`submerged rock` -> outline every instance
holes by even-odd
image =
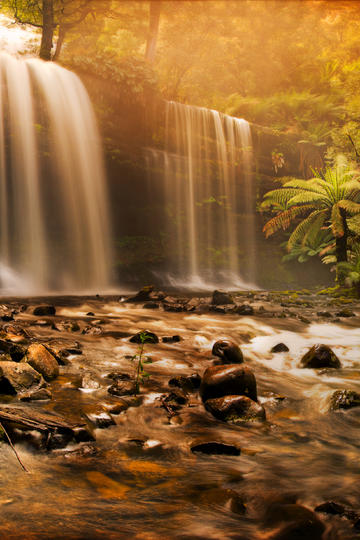
[[[222,366],[211,366],[205,370],[200,388],[200,394],[204,402],[210,399],[231,395],[235,395],[239,396],[244,395],[257,402],[256,380],[252,371],[246,366],[237,364]]]
[[[112,385],[108,388],[108,393],[115,396],[119,396],[132,395],[136,394],[136,385],[134,381],[130,380],[128,380],[116,379]]]
[[[39,317],[46,316],[53,316],[56,314],[56,310],[55,306],[51,305],[42,305],[34,308],[33,313],[36,316],[41,316]]]
[[[144,331],[139,332],[130,338],[129,342],[138,344],[145,343],[152,343],[154,344],[159,343],[159,339],[157,335],[147,330],[142,330]]]
[[[205,400],[205,408],[215,417],[220,420],[232,423],[239,423],[253,421],[261,421],[265,420],[266,416],[264,408],[259,404],[246,396],[228,395],[223,397]]]
[[[332,501],[328,501],[319,505],[315,508],[315,511],[318,512],[334,515],[340,515],[344,514],[345,510],[344,506],[338,503]]]
[[[336,316],[339,317],[347,318],[356,316],[356,314],[350,310],[348,309],[343,309],[336,313]]]
[[[233,445],[227,444],[220,442],[213,441],[205,442],[196,444],[190,447],[193,453],[198,453],[196,452],[203,453],[209,455],[226,455],[239,456],[241,453],[241,449]]]
[[[143,309],[158,309],[159,307],[159,303],[154,301],[148,301],[150,302],[146,302],[143,306]]]
[[[201,376],[196,373],[186,377],[184,376],[177,376],[169,380],[169,386],[176,387],[181,389],[185,392],[193,392],[199,388],[201,383]]]
[[[272,347],[272,348],[270,352],[273,353],[277,353],[288,352],[289,350],[289,349],[286,344],[283,343],[279,343]]]
[[[305,507],[298,504],[272,504],[267,510],[265,518],[265,526],[270,527],[275,526],[274,532],[265,537],[270,540],[321,540],[323,534],[325,530],[325,526],[316,515],[315,513]]]
[[[49,381],[55,378],[59,375],[59,366],[55,358],[43,345],[39,344],[32,344],[28,349],[26,355],[24,359],[27,363],[37,371],[42,374],[45,380]]]
[[[336,390],[332,395],[330,399],[330,410],[348,409],[360,406],[360,394],[354,391],[343,389],[345,390]]]
[[[5,362],[0,362],[0,394],[7,394],[11,395],[20,394],[39,389],[45,385],[42,375],[27,363]]]
[[[220,358],[223,364],[239,364],[243,362],[243,355],[241,350],[237,344],[231,341],[225,340],[218,340],[213,346],[212,350],[212,354]]]
[[[162,342],[167,343],[175,343],[180,342],[182,338],[178,335],[173,335],[175,336],[164,337],[162,338]]]
[[[73,332],[77,332],[80,331],[80,327],[77,321],[69,320],[62,320],[54,325],[55,329],[59,331]]]
[[[250,316],[254,315],[254,308],[248,304],[241,304],[243,305],[238,305],[233,309],[233,313],[240,315],[246,316]]]
[[[300,368],[310,368],[314,369],[327,368],[340,368],[341,364],[338,358],[328,345],[320,344],[315,344],[302,358],[300,364]]]
[[[216,290],[213,292],[211,304],[216,305],[220,305],[233,304],[235,303],[231,295],[224,291],[218,290]]]

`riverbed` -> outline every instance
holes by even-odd
[[[54,412],[74,422],[87,421],[96,439],[46,451],[37,444],[38,435],[31,432],[16,442],[16,448],[29,473],[23,472],[8,444],[2,443],[0,483],[1,537],[10,539],[31,538],[110,538],[164,539],[169,538],[239,539],[296,538],[280,534],[301,514],[327,501],[335,501],[354,513],[336,516],[317,512],[314,516],[325,526],[324,534],[313,532],[305,538],[357,539],[356,512],[360,513],[359,448],[360,409],[329,411],[330,396],[337,389],[360,391],[360,307],[356,300],[346,301],[345,309],[353,311],[352,316],[342,317],[337,315],[345,306],[340,301],[309,294],[300,297],[255,292],[238,295],[236,302],[253,306],[253,315],[241,315],[221,310],[165,310],[163,301],[155,308],[144,308],[141,302],[128,303],[126,297],[62,297],[19,299],[4,299],[2,309],[13,311],[13,320],[2,325],[13,325],[12,335],[24,328],[29,342],[67,347],[70,351],[57,379],[50,383],[52,400],[29,403],[28,407]],[[169,380],[177,376],[201,375],[215,361],[211,353],[214,342],[222,339],[232,340],[241,347],[245,360],[256,376],[259,401],[266,410],[266,421],[235,425],[220,421],[206,411],[197,391],[188,394],[186,403],[174,412],[164,406],[164,397],[170,393]],[[122,399],[108,393],[112,373],[117,372],[134,376],[139,345],[128,340],[144,329],[159,336],[159,344],[145,343],[144,355],[152,361],[145,367],[150,376],[141,384],[139,396],[128,400],[130,406],[118,414],[109,413]],[[315,342],[329,345],[341,361],[341,369],[316,370],[299,368],[300,358]],[[193,446],[211,441],[237,448],[240,455],[206,454],[192,451]],[[56,306],[56,315],[40,317],[33,315],[34,306],[48,304]],[[285,343],[290,351],[279,353],[269,352],[278,343]],[[3,402],[17,405],[17,397],[3,397]],[[179,341],[162,342],[163,337],[179,336]],[[106,420],[101,428],[96,427],[94,417],[101,425],[101,417]],[[281,518],[275,516],[280,507]]]

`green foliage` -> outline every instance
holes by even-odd
[[[348,220],[355,220],[360,215],[360,173],[351,166],[343,156],[339,156],[336,165],[332,168],[328,167],[321,171],[314,171],[314,178],[307,180],[300,180],[294,179],[286,182],[282,187],[266,193],[263,204],[263,210],[273,209],[277,214],[265,224],[264,230],[266,237],[270,236],[280,229],[286,230],[298,218],[304,216],[296,225],[287,242],[288,251],[295,253],[303,260],[309,249],[317,251],[321,244],[321,231],[325,226],[331,234],[332,238],[345,238],[348,234]],[[321,253],[326,246],[323,246],[318,253]],[[331,237],[327,243],[331,243]],[[339,252],[336,256],[339,260]],[[302,248],[303,252],[298,252]]]
[[[139,338],[140,336],[140,342],[138,352],[132,356],[131,361],[135,363],[135,372],[134,376],[135,388],[135,396],[139,393],[140,389],[140,385],[143,384],[146,379],[150,377],[150,374],[145,371],[144,365],[152,363],[152,360],[149,358],[144,356],[144,349],[146,342],[153,340],[146,332],[141,332]]]

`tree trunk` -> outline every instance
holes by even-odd
[[[66,28],[63,26],[65,25],[60,24],[59,28],[58,41],[57,39],[56,49],[53,58],[54,61],[57,61],[60,55],[63,43],[64,43],[66,32]]]
[[[54,25],[54,17],[53,0],[42,0],[42,12],[43,26],[41,43],[40,52],[40,58],[47,61],[51,60],[51,52],[53,39]]]
[[[150,11],[149,16],[149,29],[146,49],[145,58],[148,62],[153,63],[155,59],[156,53],[156,47],[158,35],[160,18],[161,8],[161,1],[156,1],[152,0],[149,7]]]
[[[337,263],[342,262],[347,262],[347,245],[348,231],[346,219],[346,212],[345,210],[341,208],[340,210],[340,214],[341,214],[344,233],[343,236],[336,238],[336,257]]]

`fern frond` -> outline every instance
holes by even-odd
[[[303,204],[310,204],[313,206],[318,207],[322,202],[322,205],[331,206],[331,202],[328,197],[327,197],[322,194],[316,193],[314,192],[300,191],[297,194],[287,201],[289,206]]]
[[[321,229],[325,221],[328,216],[328,210],[321,210],[318,214],[314,219],[311,226],[305,234],[302,241],[302,245],[312,245],[315,241],[320,232],[324,235],[324,233]]]
[[[343,209],[351,215],[353,215],[360,214],[360,204],[349,200],[342,200],[338,202],[338,206]]]
[[[360,236],[360,216],[358,215],[348,219],[347,221],[347,225],[350,232],[357,236]]]
[[[263,230],[267,238],[276,232],[281,229],[286,230],[290,225],[293,219],[298,216],[302,215],[308,211],[313,209],[312,206],[304,206],[296,207],[294,206],[289,209],[282,212],[278,214],[272,218],[264,225]]]
[[[299,190],[292,188],[286,189],[288,188],[278,188],[280,189],[273,190],[265,194],[264,199],[264,205],[266,206],[279,204],[281,205],[288,202],[292,197],[298,194]]]
[[[312,226],[318,217],[320,213],[323,213],[323,210],[316,210],[318,211],[313,211],[310,215],[300,222],[291,235],[288,241],[287,246],[287,250],[289,251],[297,244],[301,244],[305,235]]]

